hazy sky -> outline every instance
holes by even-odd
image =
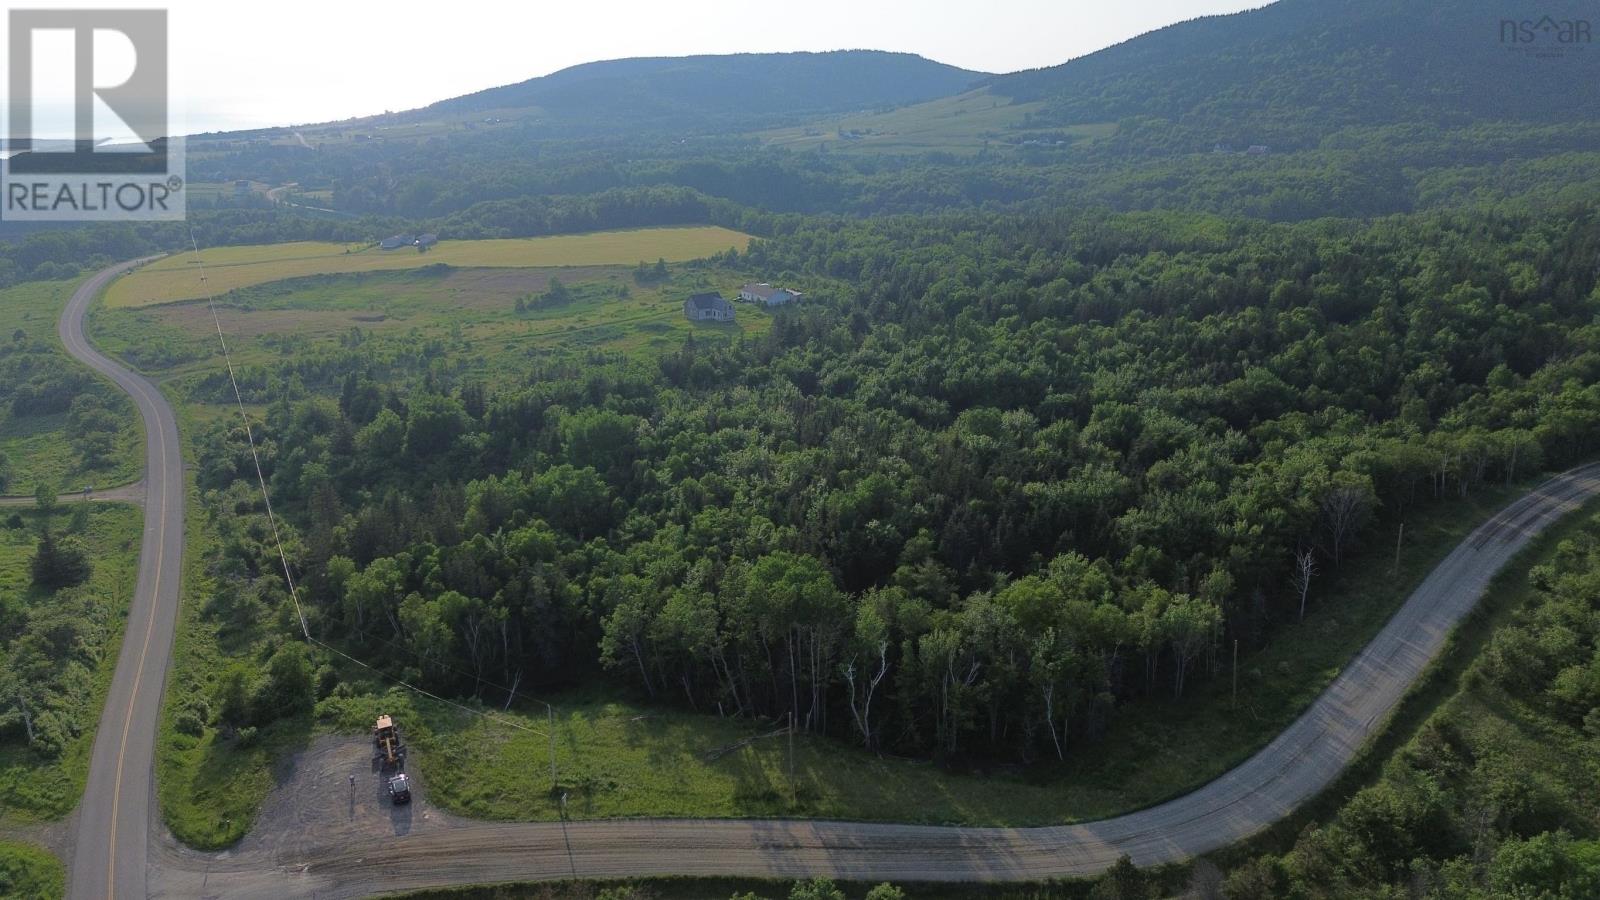
[[[917,4],[851,0],[767,2],[760,0],[571,0],[567,2],[483,2],[455,0],[369,2],[193,0],[119,2],[115,0],[7,0],[8,7],[165,7],[170,10],[174,80],[191,132],[314,122],[409,108],[491,86],[515,82],[587,61],[632,56],[865,48],[912,52],[946,63],[995,73],[1056,64],[1176,21],[1262,5],[1263,0],[927,0]],[[117,49],[97,47],[98,65],[114,69]]]

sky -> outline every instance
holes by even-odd
[[[926,0],[917,4],[854,0],[767,2],[744,0],[572,0],[556,3],[529,0],[367,3],[297,0],[247,4],[229,0],[78,0],[22,0],[6,8],[167,8],[175,113],[187,133],[313,123],[412,108],[489,87],[521,81],[579,63],[623,57],[864,48],[911,52],[945,63],[991,73],[1054,65],[1174,22],[1260,6],[1265,0]],[[67,51],[36,43],[36,133],[46,137],[47,123],[69,124],[67,77],[52,78],[43,67],[64,65]],[[114,35],[96,42],[96,82],[103,86],[132,68],[134,53]]]

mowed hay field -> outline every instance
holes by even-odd
[[[718,226],[641,229],[523,239],[442,241],[426,254],[410,248],[390,251],[337,243],[307,242],[215,248],[161,259],[111,284],[104,301],[111,308],[139,307],[224,294],[235,289],[304,276],[410,269],[437,264],[461,267],[521,268],[620,265],[663,259],[672,262],[696,259],[732,248],[745,249],[751,236]],[[199,277],[203,266],[205,282]]]

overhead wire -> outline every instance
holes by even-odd
[[[207,282],[203,257],[199,251],[197,238],[192,223],[188,230],[202,288],[213,323],[250,452],[270,530],[303,638],[308,642],[372,672],[379,677],[420,695],[476,716],[544,737],[550,737],[547,733],[505,716],[472,707],[439,695],[392,675],[312,635],[287,555],[270,497],[248,413],[243,400],[229,346],[221,323],[214,296]],[[517,691],[499,685],[514,698]],[[541,700],[548,707],[554,707]]]

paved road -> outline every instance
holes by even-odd
[[[968,828],[783,820],[632,820],[565,823],[480,823],[432,812],[423,799],[414,810],[385,808],[371,778],[349,787],[344,776],[366,770],[367,752],[359,740],[302,756],[289,780],[269,800],[258,829],[232,851],[211,855],[182,848],[163,832],[157,841],[151,775],[155,722],[169,656],[182,554],[183,514],[180,450],[170,408],[150,383],[99,356],[82,342],[81,317],[94,292],[118,270],[107,270],[76,294],[63,317],[62,334],[72,354],[112,377],[134,397],[147,424],[150,454],[146,526],[139,584],[117,673],[95,745],[69,882],[73,898],[127,897],[334,898],[472,882],[653,874],[798,876],[816,874],[863,880],[1026,880],[1097,873],[1126,853],[1142,866],[1184,859],[1249,837],[1284,816],[1332,782],[1397,704],[1506,562],[1543,528],[1600,492],[1600,464],[1584,466],[1550,480],[1480,526],[1434,570],[1395,616],[1297,721],[1245,763],[1189,795],[1139,812],[1093,823],[1041,828]]]
[[[108,377],[132,397],[145,424],[147,440],[146,514],[138,577],[115,672],[94,742],[85,794],[77,812],[69,881],[70,897],[91,900],[147,896],[146,871],[150,829],[154,812],[153,755],[158,716],[176,620],[184,536],[184,489],[180,448],[173,410],[151,382],[102,356],[89,345],[83,333],[83,317],[92,301],[110,280],[142,260],[111,267],[86,281],[68,302],[58,329],[68,354]]]
[[[358,897],[380,892],[458,884],[587,876],[698,875],[830,876],[866,880],[1028,880],[1098,873],[1126,853],[1140,866],[1180,860],[1236,842],[1279,820],[1329,784],[1386,718],[1505,563],[1539,531],[1600,492],[1600,465],[1588,465],[1556,477],[1501,511],[1469,536],[1427,577],[1396,615],[1297,721],[1245,763],[1189,795],[1130,815],[1079,825],[1033,828],[956,828],[811,821],[646,820],[557,823],[485,823],[460,820],[430,809],[423,796],[415,811],[384,808],[375,782],[361,781],[346,809],[345,774],[367,771],[368,751],[360,740],[308,752],[262,814],[263,826],[230,854],[198,854],[163,842],[151,888],[159,897]]]

